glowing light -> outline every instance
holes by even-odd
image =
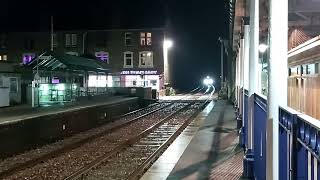
[[[165,40],[163,44],[163,47],[166,49],[168,49],[172,47],[173,46],[173,42],[170,40]]]
[[[149,57],[151,57],[152,53],[150,52],[148,52],[147,55]]]
[[[213,79],[208,76],[203,80],[203,84],[207,86],[212,85],[214,81],[213,80]]]
[[[264,44],[260,44],[258,48],[259,52],[263,53],[268,49],[268,45]]]

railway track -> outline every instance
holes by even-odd
[[[5,178],[3,177],[9,176],[19,171],[26,169],[51,158],[63,153],[70,151],[75,148],[81,145],[94,139],[104,135],[104,134],[112,132],[124,126],[126,126],[147,116],[151,114],[161,110],[171,105],[173,103],[164,103],[158,104],[159,103],[131,112],[113,119],[110,123],[114,124],[107,124],[102,127],[95,128],[86,132],[79,133],[78,135],[71,137],[72,143],[62,146],[56,143],[51,146],[58,146],[58,148],[55,148],[37,156],[31,159],[25,156],[29,156],[27,153],[19,155],[13,159],[18,163],[4,167],[2,167],[6,164],[0,165],[1,168],[0,173],[0,178]]]
[[[136,136],[130,139],[117,147],[113,151],[98,159],[94,162],[65,178],[65,180],[92,179],[136,179],[141,176],[144,172],[162,153],[190,123],[193,119],[204,106],[205,103],[189,103],[183,108],[171,114],[153,126]]]
[[[171,122],[172,118],[180,116],[179,114],[188,111],[188,107],[192,109],[194,103],[189,100],[185,102],[181,99],[179,102],[161,103],[132,112],[122,116],[110,126],[110,124],[79,134],[80,137],[75,137],[73,142],[63,146],[61,144],[56,148],[41,155],[41,153],[33,158],[27,158],[27,160],[20,160],[24,157],[28,157],[28,153],[21,155],[21,157],[14,157],[13,160],[19,162],[7,167],[5,163],[0,162],[0,179],[77,179],[78,174],[86,174],[82,172],[89,172],[107,159],[126,149],[130,146],[134,147],[133,144],[151,133],[152,136],[158,136],[152,132],[155,128],[160,128],[158,135],[167,134],[161,138],[167,138],[167,140],[158,138],[159,142],[166,142],[155,145],[153,150],[160,147],[160,151],[164,146],[160,144],[169,144],[175,139],[174,136],[178,135],[180,130],[172,131],[179,126],[184,127],[181,125],[166,124],[164,123]],[[172,128],[170,132],[166,133],[160,129],[168,129]],[[143,147],[141,143],[138,147]],[[154,153],[159,151],[149,151]],[[130,132],[131,130],[137,132]],[[156,157],[155,155],[150,157]],[[85,177],[81,175],[79,177]]]

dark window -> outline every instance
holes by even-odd
[[[17,93],[18,87],[17,82],[17,78],[10,78],[10,92],[13,93]]]
[[[132,36],[131,38],[132,34],[130,33],[125,33],[125,45],[128,46],[132,45]]]
[[[5,33],[1,33],[3,34],[0,34],[0,48],[6,48],[7,46],[7,35]]]
[[[29,39],[25,39],[25,44],[24,45],[26,50],[33,50],[35,45],[35,44],[34,40]]]
[[[107,45],[107,36],[106,32],[96,32],[96,46],[99,47],[106,47]]]

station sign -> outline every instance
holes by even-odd
[[[157,75],[158,73],[158,71],[156,70],[145,70],[141,71],[137,70],[128,70],[124,71],[121,71],[121,75]]]

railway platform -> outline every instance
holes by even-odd
[[[21,106],[2,108],[0,110],[0,141],[2,142],[0,145],[0,158],[4,158],[16,154],[23,152],[27,150],[42,146],[84,131],[91,129],[107,122],[118,116],[140,108],[139,98],[133,97],[113,96],[115,97],[105,97],[100,99],[96,99],[92,101],[87,101],[77,102],[73,104],[59,105],[47,107],[32,108],[29,106]]]
[[[212,101],[179,136],[148,170],[141,178],[141,180],[147,180],[156,179],[160,180],[165,179],[171,180],[180,179],[219,179],[222,177],[231,177],[234,179],[239,179],[242,173],[242,154],[237,142],[239,142],[236,127],[235,115],[233,106],[222,100]],[[231,161],[239,171],[226,172],[226,167],[231,167],[227,165]]]
[[[14,106],[10,107],[0,108],[0,126],[17,122],[29,119],[31,119],[43,116],[68,112],[94,107],[108,105],[112,105],[125,102],[129,100],[135,99],[134,97],[112,96],[108,97],[106,97],[101,99],[97,99],[90,101],[91,100],[70,103],[53,105],[51,106],[32,108],[31,105],[22,105]]]

